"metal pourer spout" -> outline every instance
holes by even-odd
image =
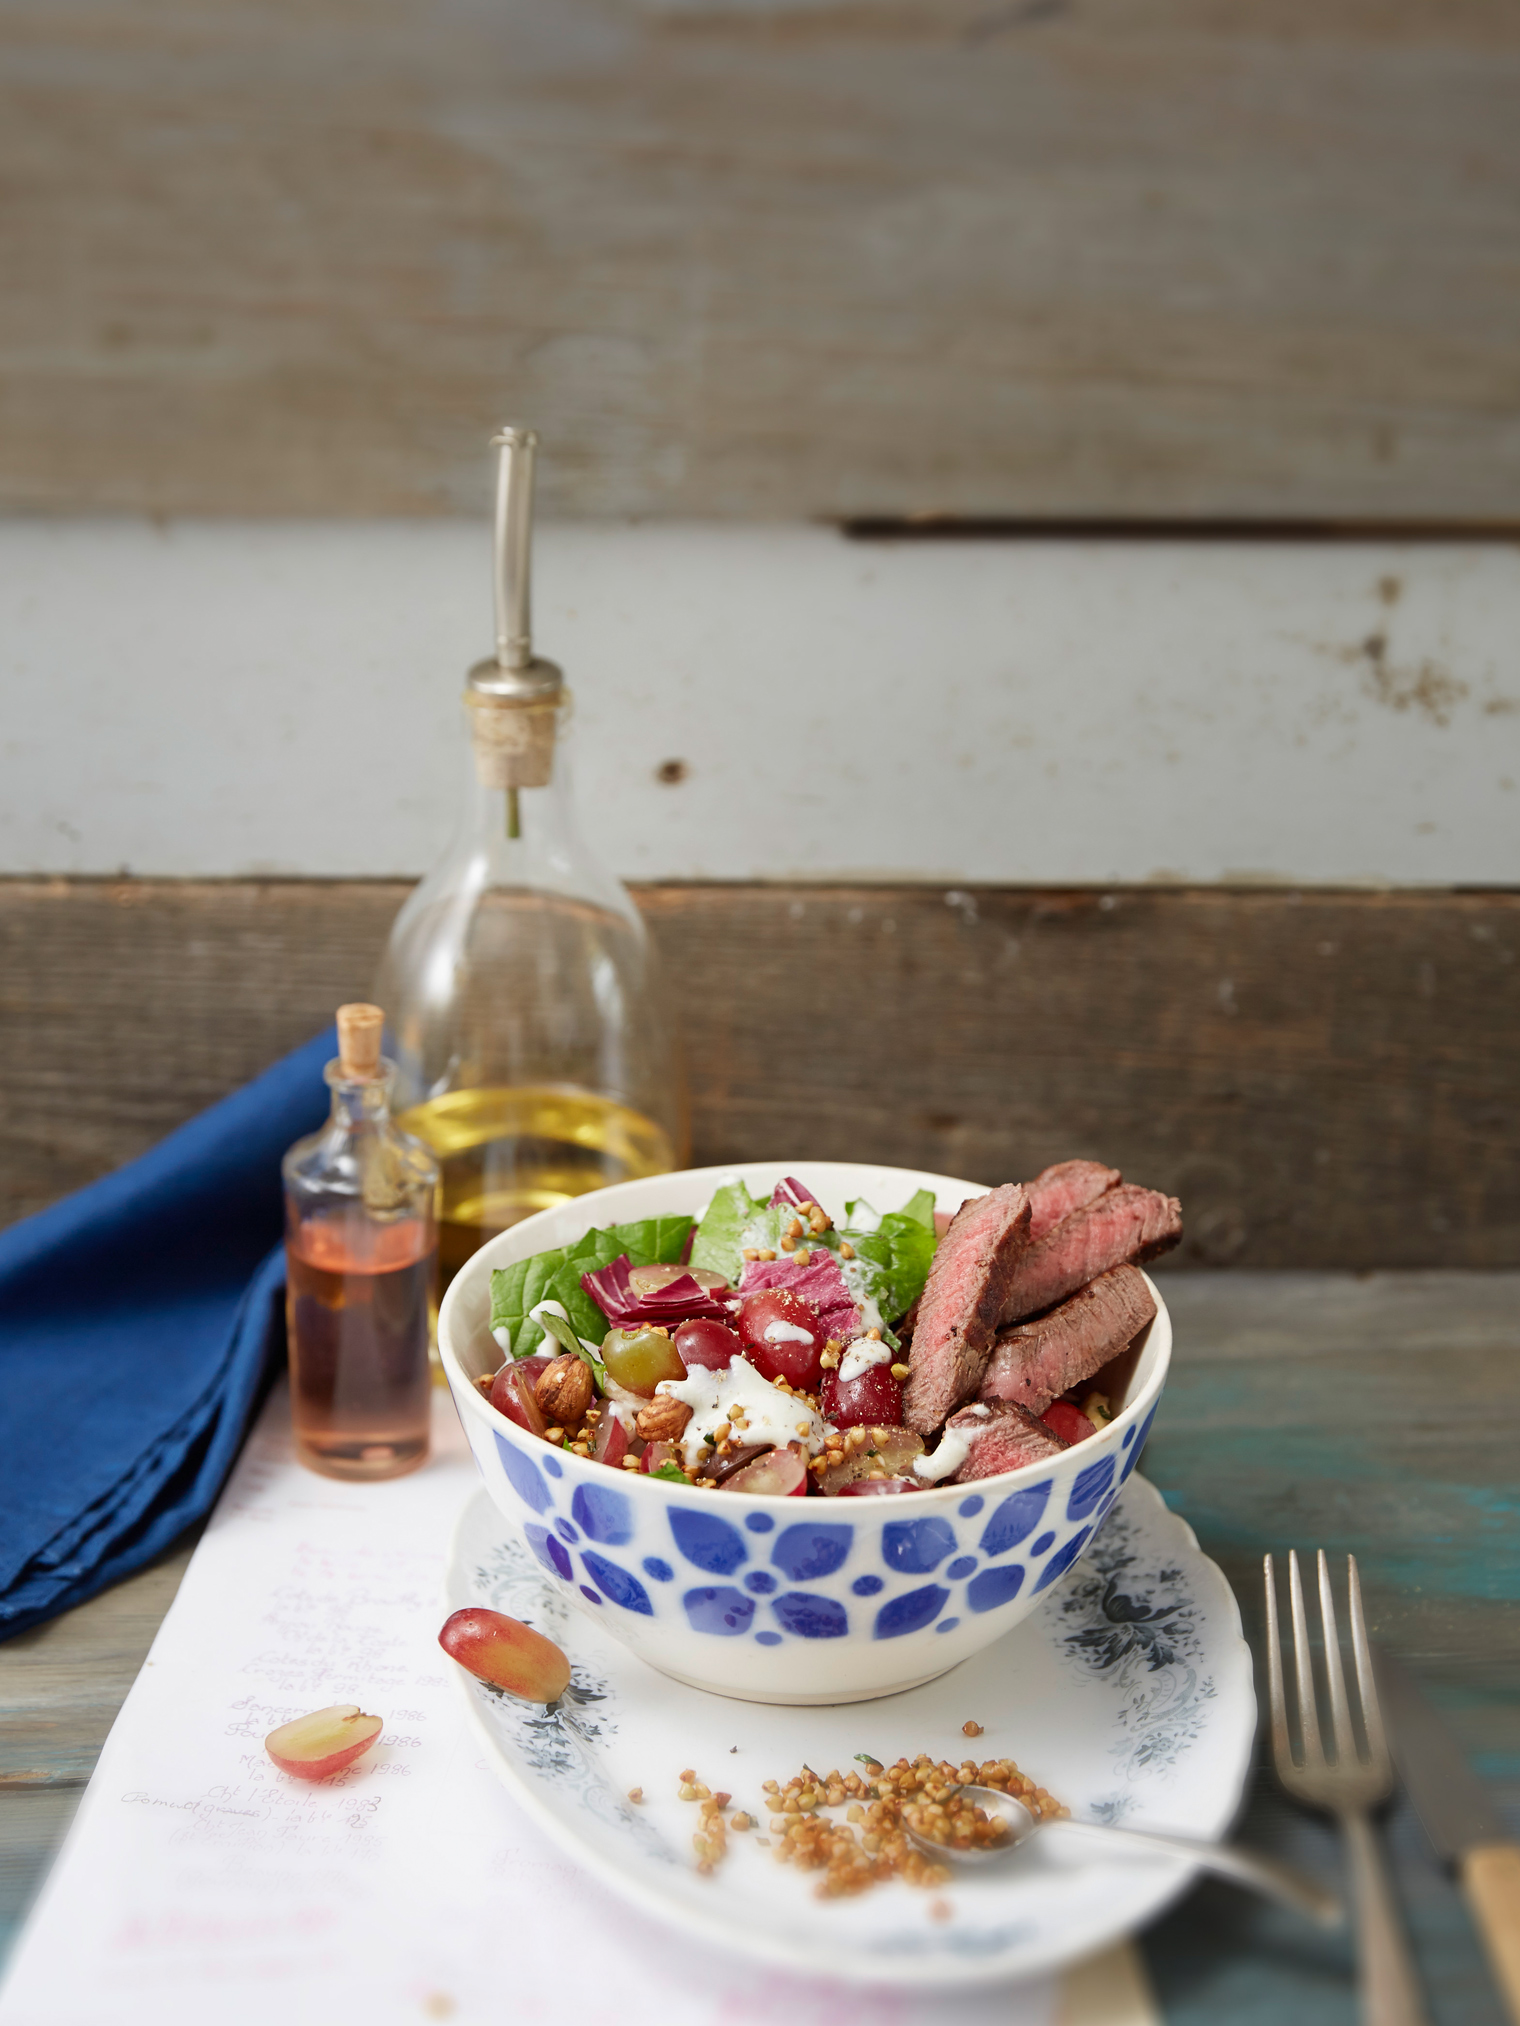
[[[519,671],[531,666],[531,544],[537,433],[508,426],[491,441],[500,451],[497,479],[495,522],[495,586],[496,660],[502,670]]]
[[[533,656],[531,618],[531,559],[536,431],[507,426],[491,442],[499,452],[494,535],[495,655],[470,669],[467,692],[478,775],[484,786],[506,788],[508,834],[519,835],[519,789],[546,786],[551,776],[557,707],[565,700],[563,672],[554,662]]]

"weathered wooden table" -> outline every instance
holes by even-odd
[[[1376,1637],[1409,1660],[1448,1715],[1464,1748],[1520,1834],[1520,1275],[1422,1272],[1405,1274],[1172,1274],[1166,1283],[1177,1334],[1177,1362],[1144,1467],[1236,1586],[1253,1646],[1260,1650],[1260,1555],[1266,1548],[1320,1547],[1359,1555]],[[0,1647],[0,1948],[22,1919],[194,1546],[187,1541],[155,1567],[66,1617]],[[1349,1945],[1214,1885],[1202,1886],[1145,1937],[1145,1952],[1164,2016],[1178,2026],[1294,2019],[1296,2026],[1341,2026],[1355,2016]],[[1439,2026],[1506,2026],[1462,1902],[1402,1805],[1387,1823],[1405,1906]],[[1241,1834],[1330,1875],[1338,1862],[1331,1831],[1287,1806],[1263,1773],[1251,1795]]]

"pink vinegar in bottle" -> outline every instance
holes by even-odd
[[[331,1117],[323,1130],[291,1148],[283,1165],[286,1205],[287,1317],[294,1442],[300,1461],[326,1476],[366,1480],[400,1475],[422,1464],[428,1453],[432,1390],[429,1360],[431,1313],[437,1276],[436,1164],[427,1150],[393,1126],[388,1108],[392,1066],[378,1055],[381,1017],[376,1008],[356,1006],[339,1009],[340,1056],[324,1073],[333,1093]]]

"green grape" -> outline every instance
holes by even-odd
[[[660,1381],[684,1379],[686,1369],[669,1335],[664,1329],[653,1326],[640,1326],[635,1328],[610,1330],[601,1347],[600,1356],[610,1377],[628,1390],[651,1397]]]

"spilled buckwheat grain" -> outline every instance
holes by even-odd
[[[820,1898],[854,1895],[895,1877],[924,1888],[938,1888],[952,1877],[951,1867],[937,1863],[917,1849],[906,1832],[909,1826],[934,1841],[962,1848],[1001,1842],[1004,1830],[980,1808],[950,1790],[959,1785],[982,1785],[1016,1796],[1041,1820],[1066,1814],[1066,1810],[1007,1759],[957,1765],[924,1755],[886,1767],[873,1760],[863,1760],[865,1772],[819,1774],[806,1766],[783,1786],[775,1781],[763,1782],[776,1861],[825,1874],[814,1890]],[[822,1810],[844,1807],[845,1821],[833,1821]]]

